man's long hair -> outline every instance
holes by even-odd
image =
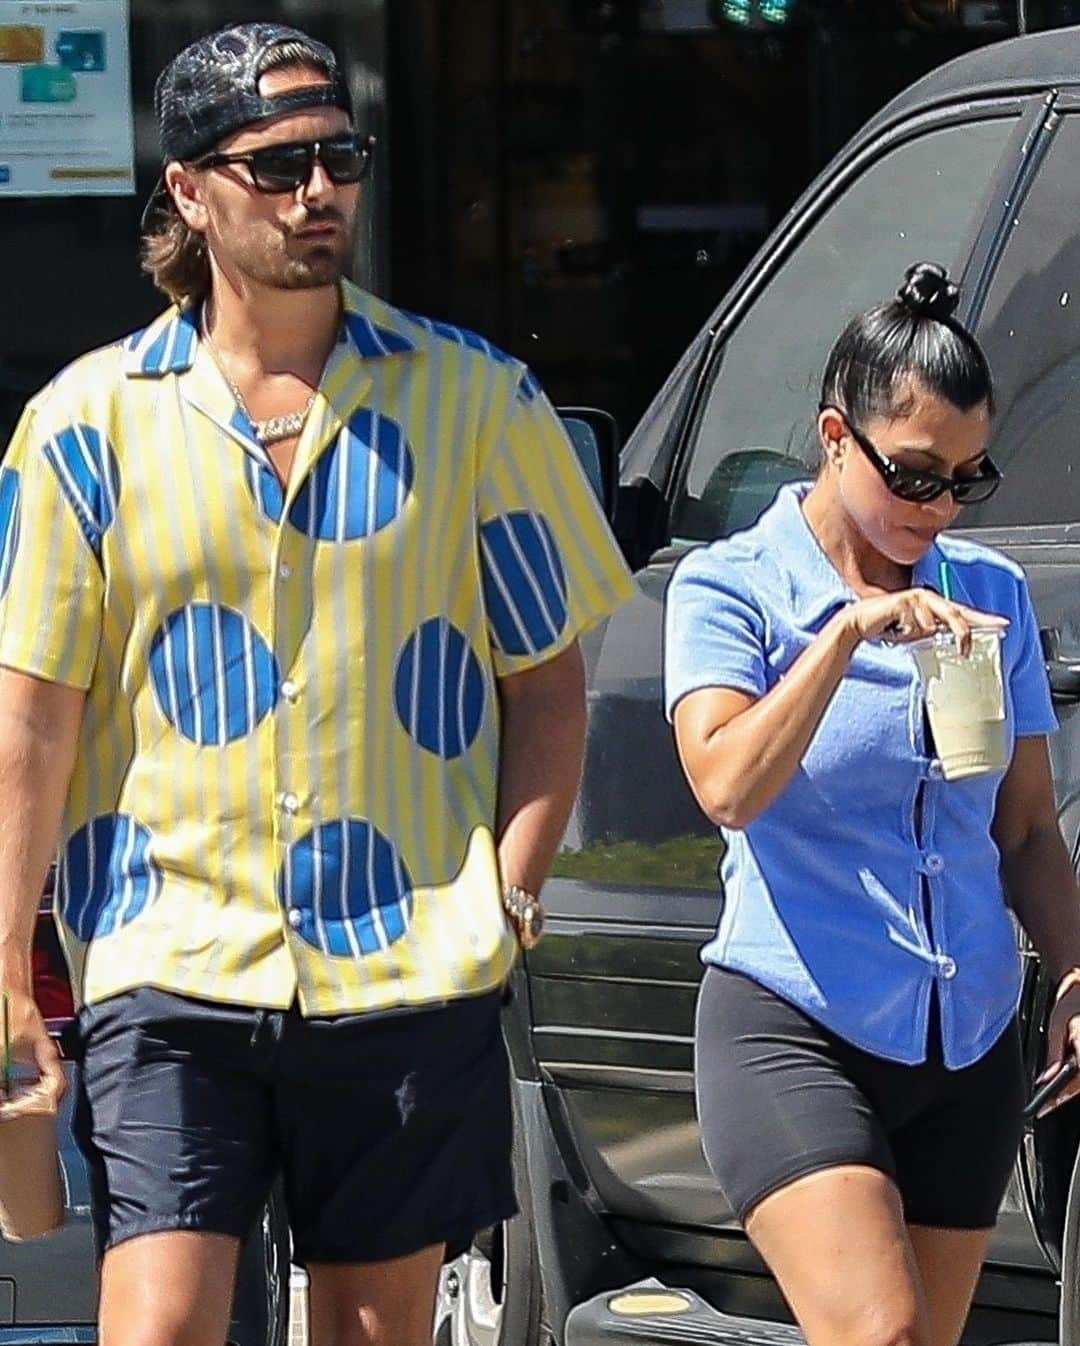
[[[209,295],[211,283],[211,269],[204,235],[188,228],[171,202],[158,214],[156,226],[142,237],[141,268],[150,276],[155,286],[180,308],[201,305]],[[273,47],[259,69],[259,77],[270,70],[287,66],[303,66],[323,70],[316,53],[301,41],[288,41]]]

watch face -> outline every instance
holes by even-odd
[[[508,915],[514,927],[521,947],[526,950],[533,948],[538,943],[542,933],[544,921],[543,909],[539,900],[529,893],[515,885],[508,888],[504,895],[504,904]]]

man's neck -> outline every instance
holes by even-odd
[[[339,285],[292,291],[246,286],[241,290],[217,276],[204,313],[204,323],[215,348],[229,357],[230,361],[255,377],[287,372],[317,380],[340,333],[342,304]]]

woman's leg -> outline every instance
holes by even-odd
[[[745,1220],[748,1235],[772,1271],[811,1346],[938,1346],[896,1185],[883,1172],[869,1167],[850,1165],[825,1169],[798,1179],[760,1200]]]
[[[945,1229],[911,1225],[908,1230],[926,1299],[930,1346],[957,1346],[967,1318],[979,1274],[993,1230]]]

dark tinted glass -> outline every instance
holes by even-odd
[[[1021,208],[991,286],[979,331],[994,374],[999,409],[992,444],[992,454],[1006,475],[1006,483],[994,498],[965,512],[964,527],[1080,522],[1080,197],[1080,115],[1070,115],[1060,123],[1037,178]]]
[[[246,156],[224,156],[217,162],[244,162],[248,164],[255,184],[261,191],[275,193],[295,190],[310,178],[317,150],[320,163],[335,183],[356,183],[365,174],[370,160],[370,146],[365,138],[355,134],[346,134],[320,142],[296,142],[265,147]],[[213,164],[216,157],[210,156],[206,163]]]
[[[984,193],[1015,121],[1002,118],[943,127],[905,142],[872,164],[825,212],[769,281],[722,351],[696,435],[686,485],[673,513],[674,540],[709,540],[753,523],[784,482],[811,476],[819,463],[815,418],[824,364],[837,334],[854,314],[891,295],[911,261],[931,257],[958,275],[976,222],[982,218]]]

